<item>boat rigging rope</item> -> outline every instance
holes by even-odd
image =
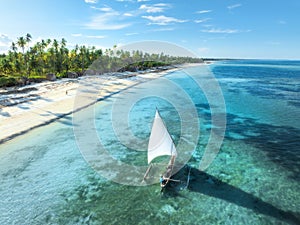
[[[189,165],[189,171],[188,175],[187,184],[185,188],[188,188],[189,183],[190,179],[190,177],[191,167]]]

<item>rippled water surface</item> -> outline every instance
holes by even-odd
[[[200,140],[188,164],[191,168],[189,186],[172,184],[163,195],[160,191],[159,184],[140,187],[122,185],[109,181],[94,171],[84,159],[77,146],[73,131],[72,117],[66,117],[54,123],[34,130],[0,146],[0,224],[220,224],[300,224],[300,109],[300,61],[281,61],[238,60],[219,62],[209,67],[219,82],[226,102],[227,120],[225,139],[218,155],[206,171],[199,171],[198,166],[207,143],[211,125],[210,107],[203,94],[186,73],[179,71],[171,74],[166,77],[186,91],[192,100],[200,118]],[[176,144],[180,135],[179,115],[173,105],[161,98],[149,97],[138,102],[132,109],[129,119],[134,134],[141,138],[148,139],[154,110],[157,105]],[[129,164],[140,165],[147,165],[147,157],[144,151],[136,152],[123,146],[114,134],[114,130],[109,124],[111,103],[122,94],[97,103],[95,107],[95,126],[100,138],[108,146],[110,154],[117,159]],[[183,168],[177,175],[177,179],[187,179],[188,168]],[[201,67],[198,74],[201,76]]]

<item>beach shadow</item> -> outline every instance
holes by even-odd
[[[42,100],[48,102],[53,102],[53,100],[43,97],[40,96],[40,100]]]
[[[74,127],[79,125],[74,124],[72,120],[72,116],[68,116],[70,115],[66,116],[64,115],[62,118],[62,119],[56,121],[64,125]]]
[[[189,168],[191,169],[190,174],[190,180],[187,188],[185,183],[183,186],[179,184],[172,181],[165,191],[167,196],[172,197],[180,196],[180,192],[183,187],[186,188],[190,191],[203,194],[209,196],[227,201],[228,202],[251,210],[257,213],[269,216],[288,223],[291,224],[300,224],[300,215],[295,216],[293,212],[284,211],[276,207],[269,203],[265,202],[257,197],[242,190],[238,188],[224,182],[215,177],[197,169],[188,167],[187,166],[183,168],[171,178],[181,180],[187,180]]]
[[[40,100],[41,100],[49,102],[53,102],[51,101],[53,100],[42,97],[38,94],[29,94],[31,95],[23,96],[18,96],[12,97],[9,99],[2,100],[0,104],[5,107],[18,106],[16,107],[22,108],[22,106],[20,106],[20,104],[25,103],[31,105],[33,104],[31,103]]]
[[[33,91],[37,91],[38,89],[34,87],[29,87],[27,88],[19,89],[9,90],[5,92],[1,93],[1,95],[5,95],[18,94],[23,94]]]
[[[4,99],[0,101],[0,107],[6,107],[11,105],[12,103],[13,102],[9,99]]]
[[[52,120],[55,121],[61,124],[74,127],[75,126],[79,126],[75,124],[74,124],[72,120],[72,116],[71,116],[73,112],[74,111],[72,111],[68,113],[58,114],[60,113],[52,113],[54,112],[44,110],[45,114],[39,114],[42,116],[47,116],[52,115],[56,117]]]
[[[11,115],[7,112],[3,112],[1,108],[0,109],[0,115],[6,117],[10,117]]]
[[[26,110],[30,109],[30,107],[22,105],[17,105],[17,107],[21,109]]]

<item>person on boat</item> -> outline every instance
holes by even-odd
[[[164,177],[165,176],[161,175],[160,180],[160,184],[162,188],[165,187],[168,182],[169,179]]]

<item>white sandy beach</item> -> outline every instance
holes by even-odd
[[[79,79],[77,79],[64,79],[52,82],[45,82],[30,85],[20,88],[0,89],[0,143],[7,141],[30,130],[48,123],[66,115],[72,114],[73,111],[74,101],[79,84]],[[138,74],[134,77],[128,78],[113,78],[108,80],[106,76],[92,78],[95,79],[103,79],[106,83],[106,87],[99,92],[99,98],[104,97],[148,79],[153,79],[162,76],[172,71],[168,70],[163,72],[147,73]],[[80,79],[86,79],[86,77],[81,77]]]

